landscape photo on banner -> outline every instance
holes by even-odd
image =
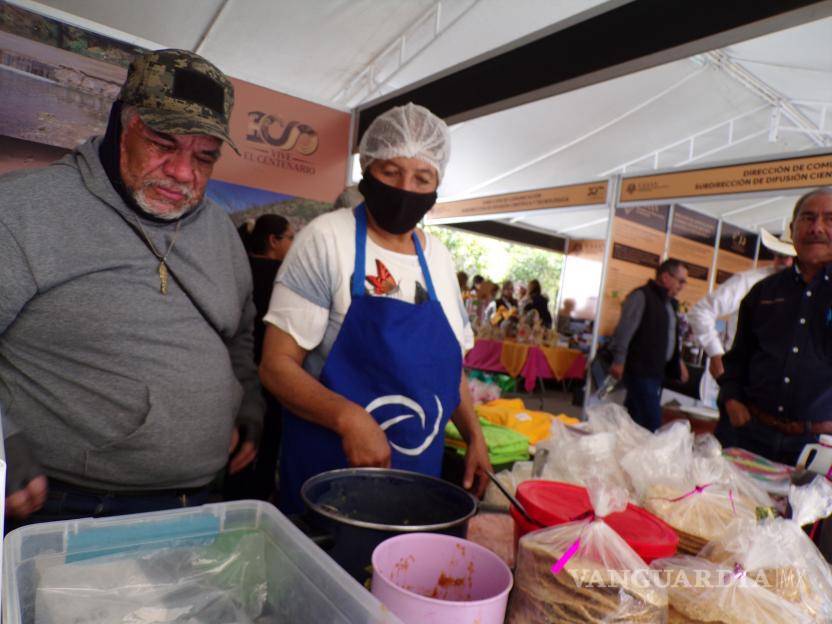
[[[126,77],[128,64],[142,49],[65,24],[0,1],[0,126],[0,136],[72,150],[91,136],[103,134],[111,107]]]
[[[287,218],[296,232],[317,216],[332,209],[331,203],[315,201],[274,192],[215,180],[210,180],[206,192],[207,197],[219,205],[230,215],[234,225],[238,227],[248,221],[252,221],[264,214],[278,214]]]
[[[0,144],[7,153],[0,156],[0,170],[5,171],[27,166],[36,147],[45,153],[40,166],[85,142],[89,137],[104,134],[112,102],[117,98],[131,60],[146,50],[0,1]],[[236,94],[229,131],[243,154],[239,155],[225,145],[208,188],[208,196],[220,204],[236,224],[268,211],[285,215],[297,228],[328,209],[344,187],[349,156],[349,114],[232,78]]]

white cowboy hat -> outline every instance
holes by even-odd
[[[762,244],[771,251],[784,256],[796,256],[796,252],[787,230],[784,232],[779,239],[765,229],[760,228]]]

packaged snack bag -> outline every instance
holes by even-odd
[[[592,480],[588,486],[594,511],[585,519],[529,533],[520,540],[514,591],[508,617],[509,624],[582,624],[588,622],[616,624],[663,624],[667,617],[667,592],[656,584],[648,566],[604,520],[606,515],[625,509],[628,496],[623,488],[604,484],[598,480]]]

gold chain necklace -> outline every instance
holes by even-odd
[[[141,233],[148,244],[152,252],[160,262],[158,269],[158,273],[160,280],[160,290],[161,294],[166,295],[168,291],[169,277],[169,272],[166,264],[166,260],[173,248],[177,239],[180,230],[181,220],[177,221],[177,223],[173,237],[164,255],[159,253],[152,241],[143,228],[139,219],[135,218],[137,224]]]

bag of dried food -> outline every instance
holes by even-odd
[[[832,514],[832,484],[819,475],[814,481],[803,487],[792,486],[789,498],[793,513],[793,519],[767,517],[758,522],[734,522],[718,541],[709,543],[701,552],[702,556],[724,567],[740,566],[758,583],[799,608],[817,624],[832,622],[832,572],[820,552],[801,526],[811,524]]]
[[[646,496],[651,487],[659,483],[672,485],[686,478],[693,455],[693,438],[688,421],[677,420],[663,427],[625,454],[619,463],[632,484],[636,497],[640,500]]]
[[[722,446],[713,434],[701,434],[694,437],[694,456],[712,461],[714,465],[715,477],[719,482],[727,484],[736,492],[745,497],[754,501],[757,506],[770,507],[774,504],[768,493],[752,478],[744,472],[733,462],[724,456]]]
[[[626,507],[628,495],[625,489],[591,479],[588,489],[594,511],[587,518],[529,533],[520,540],[514,590],[509,612],[508,624],[580,624],[594,622],[611,624],[638,623],[662,624],[666,621],[667,597],[665,590],[657,586],[648,566],[603,519],[611,513],[621,511]]]
[[[696,624],[700,623],[741,624],[810,624],[811,620],[795,606],[757,583],[752,575],[740,567],[726,567],[699,557],[681,555],[672,558],[655,560],[650,566],[658,573],[657,584],[666,588],[669,602],[668,624]]]
[[[693,438],[687,422],[673,424],[657,433],[641,447],[632,450],[622,459],[622,465],[633,484],[642,506],[672,526],[679,535],[679,551],[694,555],[709,541],[719,538],[727,526],[736,519],[754,520],[757,503],[743,489],[737,488],[735,482],[727,478],[724,465],[721,461],[695,454],[693,448]]]

